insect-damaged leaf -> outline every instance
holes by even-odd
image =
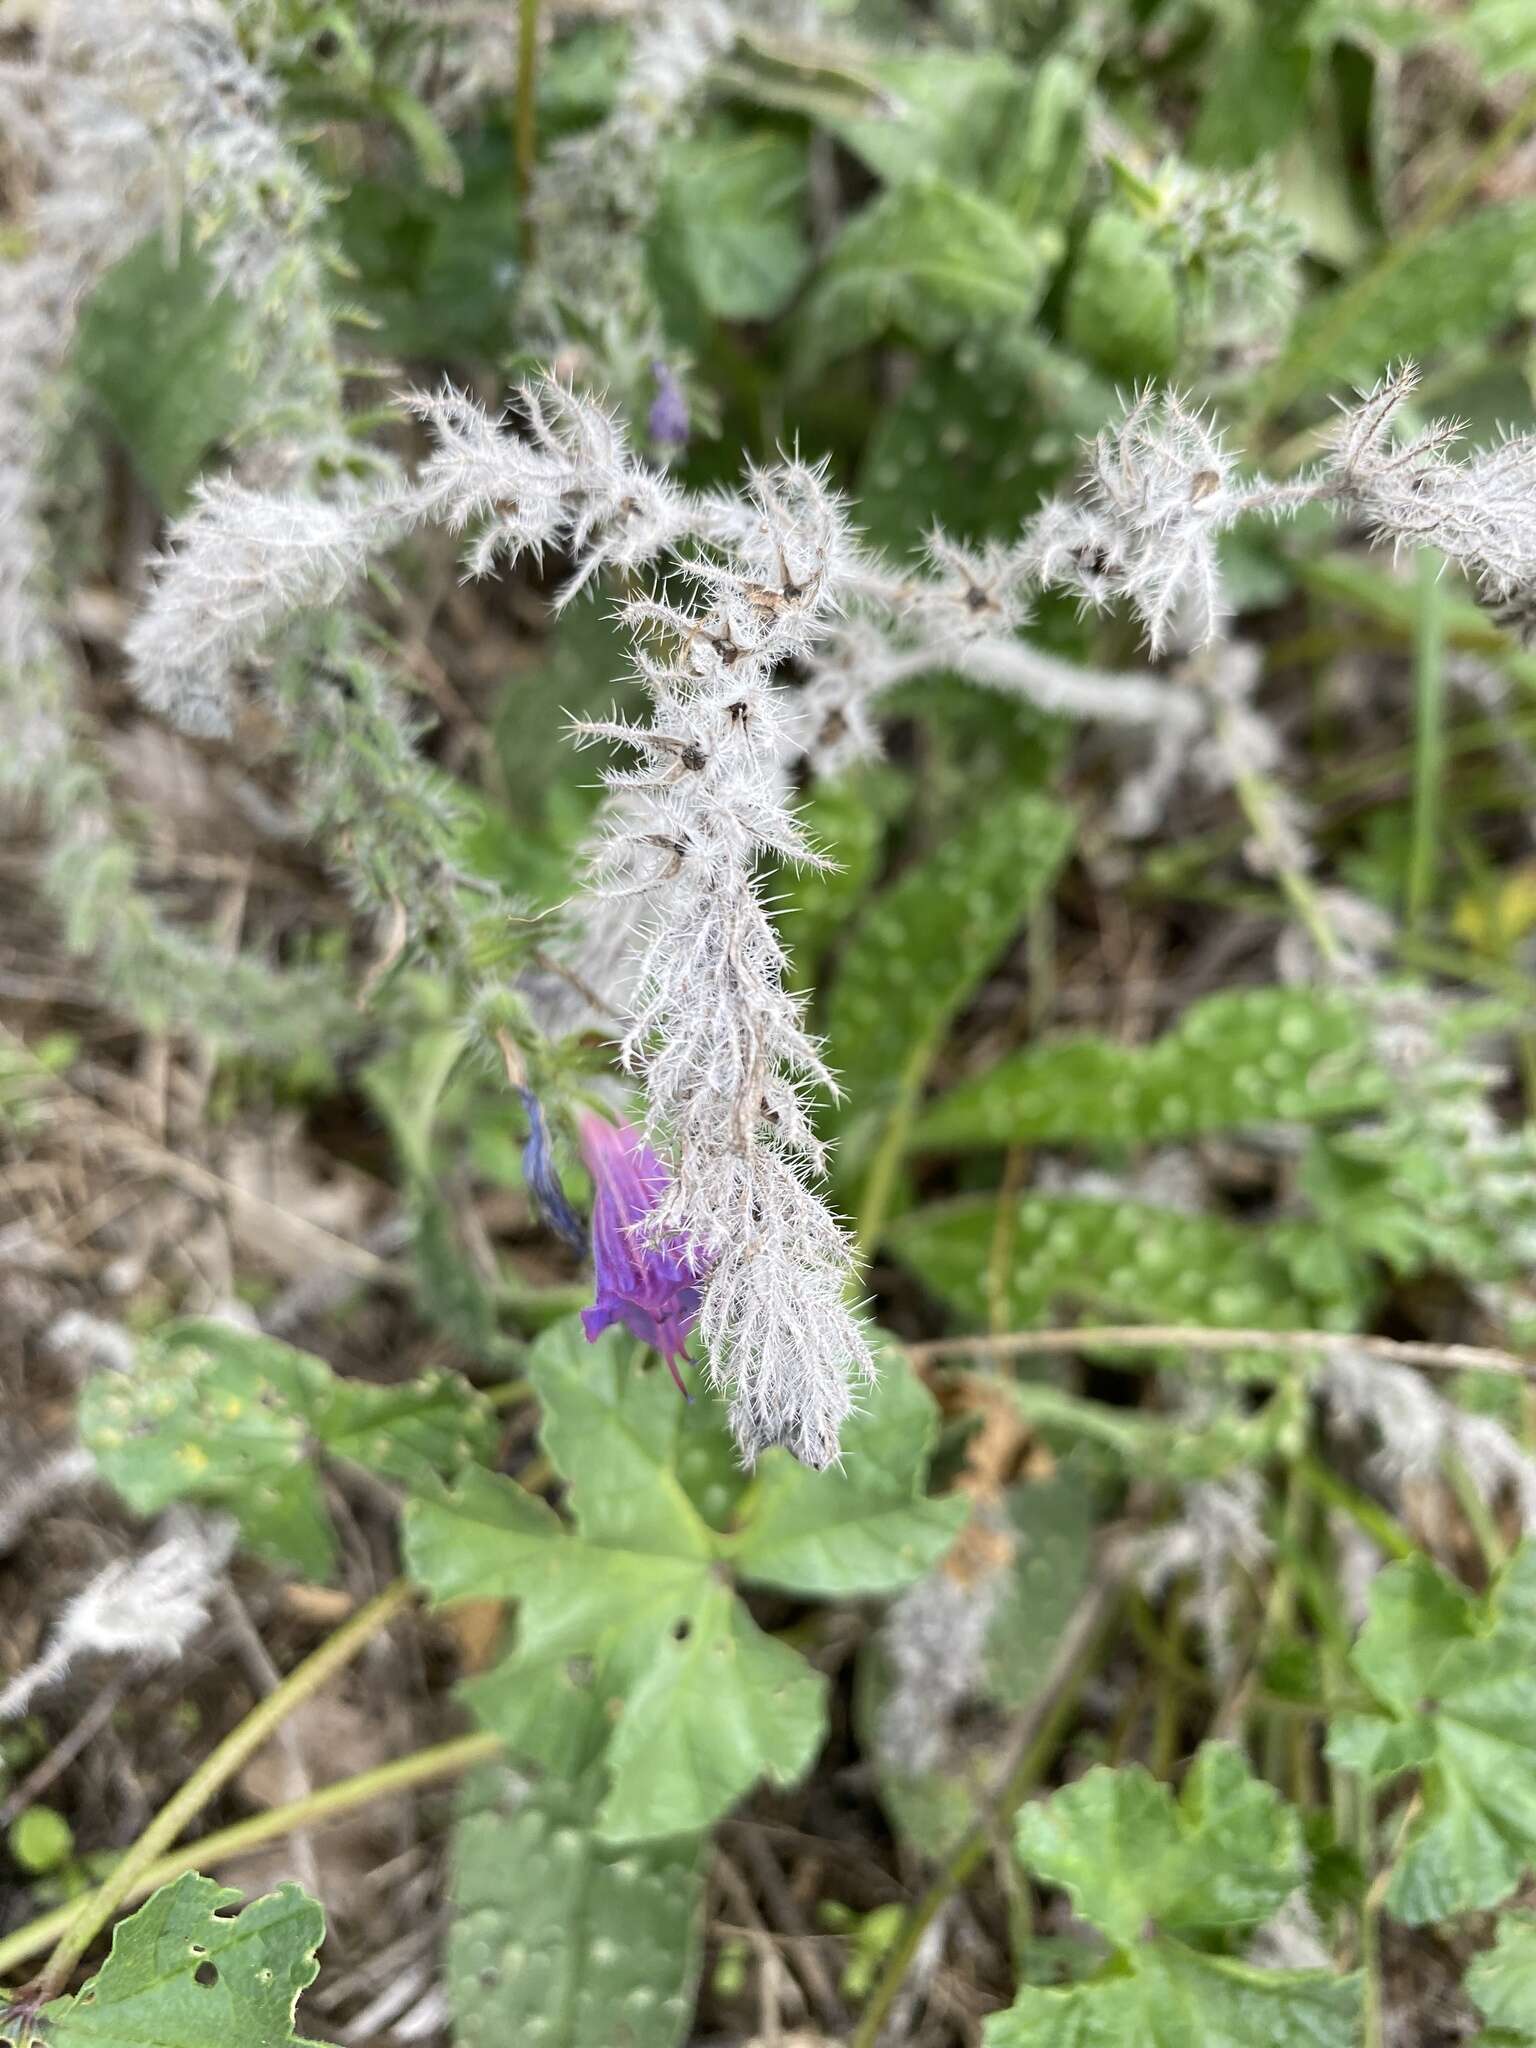
[[[239,1902],[241,1893],[189,1873],[157,1891],[137,1912],[117,1925],[108,1959],[78,1993],[46,2004],[34,2025],[50,2048],[209,2048],[309,2048],[292,2031],[297,1999],[317,1974],[316,1952],[325,1933],[322,1908],[294,1885],[283,1885],[232,1916],[221,1910]],[[0,2005],[0,2042],[28,2040],[27,2026],[7,2019]]]

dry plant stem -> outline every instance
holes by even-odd
[[[234,1585],[226,1578],[216,1599],[234,1636],[237,1651],[260,1697],[271,1697],[283,1681]],[[314,1790],[301,1743],[292,1722],[283,1722],[275,1736],[286,1757],[289,1796],[300,1802]],[[320,1895],[320,1872],[308,1832],[297,1831],[292,1846],[300,1880],[315,1897]]]
[[[491,1733],[476,1733],[451,1740],[320,1788],[301,1800],[270,1809],[170,1851],[139,1872],[119,1906],[134,1905],[164,1884],[191,1870],[209,1871],[260,1850],[303,1827],[316,1828],[374,1802],[437,1780],[458,1776],[501,1755],[501,1739]],[[0,1974],[46,1949],[70,1924],[79,1911],[99,1894],[93,1892],[29,1923],[0,1940]]]
[[[333,1678],[386,1626],[412,1602],[414,1590],[400,1580],[371,1600],[341,1629],[291,1673],[214,1750],[152,1820],[100,1888],[78,1904],[39,1981],[43,1999],[60,1996],[80,1959],[157,1858],[172,1845],[195,1814],[281,1726],[286,1717]]]
[[[1082,1348],[1140,1350],[1182,1348],[1206,1352],[1251,1351],[1287,1357],[1355,1352],[1394,1363],[1444,1371],[1478,1371],[1536,1380],[1536,1364],[1505,1351],[1476,1345],[1432,1343],[1335,1332],[1232,1329],[1175,1325],[1082,1325],[990,1336],[957,1336],[904,1345],[907,1358],[918,1367],[950,1357],[1014,1358]]]
[[[1108,1643],[1121,1612],[1120,1590],[1102,1566],[1097,1580],[1078,1607],[1042,1685],[1036,1704],[1018,1734],[1019,1754],[990,1810],[971,1827],[928,1890],[912,1907],[884,1963],[848,2048],[873,2048],[926,1932],[940,1911],[990,1853],[998,1828],[1016,1811],[1052,1761],[1076,1711],[1079,1697]]]

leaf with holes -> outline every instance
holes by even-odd
[[[589,2048],[589,2043],[625,2043],[627,2048],[676,2048],[687,2033],[699,1964],[703,1842],[697,1835],[618,1849],[595,1836],[592,1825],[601,1787],[593,1775],[571,1785],[549,1777],[532,1787],[502,1770],[482,1772],[467,1785],[450,1861],[454,1912],[445,1943],[445,1976],[459,2048],[495,2048],[536,2038],[542,2048]]]
[[[1421,1798],[1393,1867],[1385,1903],[1397,1916],[1413,1925],[1499,1904],[1536,1862],[1536,1546],[1524,1543],[1482,1598],[1472,1595],[1422,1555],[1391,1566],[1371,1583],[1369,1617],[1353,1652],[1353,1667],[1383,1708],[1381,1714],[1336,1716],[1327,1749],[1331,1761],[1380,1782],[1416,1768]]]
[[[236,1516],[249,1547],[273,1561],[321,1577],[331,1569],[335,1545],[314,1453],[322,1451],[409,1486],[458,1472],[489,1451],[493,1428],[490,1408],[458,1375],[434,1372],[393,1388],[340,1379],[321,1359],[275,1340],[214,1321],[188,1320],[141,1339],[132,1374],[100,1374],[87,1383],[80,1409],[81,1436],[107,1478],[138,1513],[151,1514],[179,1499],[222,1508]]]
[[[593,1824],[603,1841],[638,1841],[705,1827],[762,1777],[789,1784],[808,1767],[824,1731],[824,1681],[796,1653],[759,1629],[733,1591],[732,1575],[798,1584],[829,1575],[830,1522],[841,1516],[854,1562],[842,1568],[841,1584],[884,1591],[922,1573],[947,1543],[955,1511],[920,1497],[931,1422],[925,1393],[899,1388],[864,1419],[865,1470],[823,1475],[828,1522],[808,1530],[786,1526],[781,1507],[794,1480],[765,1460],[762,1523],[755,1523],[746,1480],[729,1461],[729,1437],[714,1396],[683,1404],[663,1371],[641,1372],[635,1343],[613,1331],[588,1347],[576,1319],[543,1333],[527,1362],[544,1409],[543,1446],[566,1479],[573,1528],[511,1483],[480,1471],[406,1510],[408,1567],[438,1600],[516,1598],[516,1644],[498,1666],[465,1687],[471,1707],[518,1755],[571,1779],[600,1764],[607,1784]],[[747,1534],[730,1527],[739,1511]]]
[[[298,1997],[317,1975],[316,1953],[325,1933],[321,1906],[288,1883],[231,1915],[221,1910],[239,1902],[243,1894],[191,1873],[161,1889],[115,1929],[109,1957],[77,1994],[49,2002],[33,2023],[51,2048],[209,2048],[309,2048],[292,2031]],[[0,2009],[0,2043],[28,2040],[28,2024]]]
[[[1386,1073],[1372,1055],[1368,1021],[1349,997],[1330,992],[1276,987],[1223,993],[1192,1006],[1174,1027],[1149,1046],[1133,1048],[1089,1033],[1029,1046],[934,1102],[917,1122],[913,1142],[918,1149],[947,1150],[1026,1143],[1140,1145],[1288,1122],[1319,1122],[1379,1108],[1389,1092]]]
[[[1103,1933],[1112,1953],[1096,1977],[1066,1989],[1024,1988],[1011,2009],[985,2025],[986,2048],[1041,2048],[1070,2041],[1077,2048],[1122,2048],[1127,2042],[1180,2043],[1199,2048],[1263,2041],[1267,2048],[1351,2048],[1360,2013],[1360,1980],[1321,1970],[1267,1970],[1222,1954],[1222,1945],[1267,1920],[1305,1880],[1307,1865],[1300,1820],[1271,1787],[1254,1778],[1238,1750],[1210,1742],[1197,1755],[1178,1798],[1139,1765],[1115,1771],[1099,1766],[1047,1800],[1024,1807],[1016,1822],[1017,1853],[1028,1871],[1069,1893],[1075,1912]]]

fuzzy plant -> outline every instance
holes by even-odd
[[[974,550],[935,533],[917,573],[899,574],[861,545],[818,471],[793,461],[751,478],[740,495],[688,493],[632,450],[616,413],[557,381],[526,385],[501,421],[452,389],[414,399],[433,448],[412,479],[324,497],[213,484],[177,529],[131,640],[133,682],[145,699],[198,727],[208,718],[203,677],[246,673],[289,614],[337,602],[389,537],[425,521],[466,533],[470,573],[557,552],[571,563],[559,604],[607,577],[632,590],[620,612],[650,709],[643,723],[586,721],[575,738],[620,746],[635,762],[614,770],[569,968],[622,1021],[622,1059],[647,1088],[647,1134],[671,1180],[646,1230],[694,1245],[710,1371],[730,1393],[744,1456],[781,1441],[812,1465],[828,1463],[869,1354],[847,1301],[853,1272],[845,1235],[813,1184],[823,1162],[805,1091],[835,1087],[784,985],[783,951],[763,899],[768,860],[815,861],[787,794],[795,763],[842,765],[876,747],[879,698],[898,680],[943,667],[1051,710],[1153,731],[1149,776],[1189,763],[1216,781],[1266,790],[1273,742],[1250,708],[1252,663],[1211,664],[1223,613],[1217,544],[1236,523],[1325,504],[1393,546],[1438,539],[1504,611],[1517,604],[1530,572],[1464,512],[1488,457],[1451,460],[1449,426],[1394,438],[1416,379],[1402,369],[1348,408],[1317,469],[1283,484],[1244,474],[1213,421],[1176,395],[1146,391],[1096,441],[1081,492],[1046,503],[1012,543]],[[1025,634],[1032,594],[1057,587],[1095,608],[1124,603],[1140,621],[1152,650],[1184,649],[1182,679],[1089,672],[1033,647]],[[1305,856],[1274,792],[1265,817],[1270,857],[1294,868]],[[1531,446],[1511,440],[1497,458],[1501,477],[1529,473]]]

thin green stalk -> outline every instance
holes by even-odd
[[[193,1817],[273,1735],[285,1719],[334,1677],[415,1597],[412,1588],[398,1580],[357,1612],[335,1635],[299,1665],[229,1733],[154,1817],[103,1884],[76,1905],[40,1979],[40,1996],[45,2000],[61,1994],[83,1955],[156,1860],[173,1844]]]
[[[1455,1449],[1447,1450],[1444,1460],[1446,1475],[1463,1514],[1477,1542],[1486,1568],[1491,1576],[1499,1573],[1507,1559],[1507,1550],[1493,1515],[1477,1488],[1463,1459]]]
[[[1536,92],[1529,92],[1454,180],[1424,206],[1404,228],[1387,243],[1373,264],[1333,297],[1330,314],[1302,344],[1289,350],[1262,384],[1258,404],[1245,425],[1242,440],[1252,448],[1264,428],[1291,400],[1306,391],[1318,366],[1327,362],[1336,344],[1349,333],[1364,306],[1477,191],[1484,180],[1536,121]]]
[[[1445,624],[1440,575],[1443,564],[1438,552],[1425,548],[1418,555],[1415,682],[1416,708],[1412,830],[1407,895],[1408,924],[1414,931],[1423,928],[1432,905],[1438,861],[1441,786],[1445,771]]]
[[[536,236],[532,208],[537,162],[537,91],[540,0],[519,0],[518,29],[518,65],[515,106],[515,160],[518,178],[518,206],[522,260],[531,265],[536,255]]]
[[[1350,1517],[1379,1547],[1397,1561],[1418,1556],[1419,1550],[1402,1526],[1388,1511],[1340,1478],[1313,1455],[1307,1454],[1295,1468],[1312,1492],[1324,1505],[1337,1508]]]
[[[915,1049],[900,1077],[895,1097],[864,1180],[855,1231],[856,1246],[861,1260],[866,1263],[874,1256],[885,1228],[916,1109],[936,1048],[926,1041]]]
[[[1071,1724],[1082,1691],[1109,1642],[1120,1613],[1120,1601],[1102,1584],[1088,1595],[1043,1691],[1040,1718],[991,1811],[973,1824],[930,1887],[913,1906],[886,1957],[848,2048],[874,2048],[888,2014],[927,1930],[947,1902],[987,1857],[1000,1823],[1008,1821],[1043,1775]]]
[[[457,1776],[501,1754],[501,1738],[489,1733],[475,1733],[445,1742],[320,1788],[292,1802],[269,1809],[175,1849],[141,1870],[120,1905],[134,1905],[164,1884],[192,1870],[210,1870],[253,1853],[299,1829],[319,1826],[383,1799],[439,1779]],[[31,1921],[0,1940],[0,1975],[44,1951],[68,1928],[83,1905],[98,1896],[93,1893]]]

